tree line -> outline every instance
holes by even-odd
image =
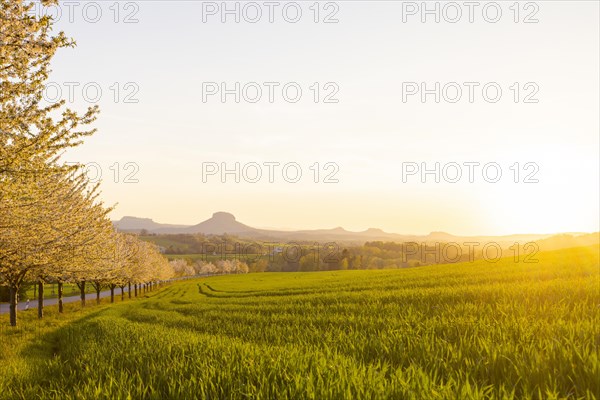
[[[85,305],[86,284],[92,285],[98,295],[103,288],[109,288],[114,302],[114,289],[132,286],[137,296],[138,288],[148,288],[173,276],[172,268],[155,245],[140,240],[135,236],[116,232],[108,216],[112,209],[99,201],[99,187],[90,183],[86,178],[81,166],[64,163],[61,159],[64,152],[83,143],[84,139],[96,133],[90,126],[98,116],[98,107],[90,107],[82,114],[65,107],[65,100],[47,105],[43,99],[44,85],[49,76],[51,60],[58,50],[75,46],[75,42],[62,32],[56,33],[52,30],[53,20],[48,16],[37,16],[30,12],[34,3],[11,0],[0,0],[0,285],[8,287],[10,295],[10,325],[17,326],[17,306],[19,289],[27,282],[35,282],[38,286],[39,299],[38,316],[43,317],[44,283],[57,283],[59,312],[63,312],[62,289],[64,283],[75,283],[80,288],[82,304]],[[58,4],[58,0],[48,0],[45,5]]]
[[[437,242],[391,242],[373,241],[362,244],[328,242],[322,243],[307,241],[301,241],[282,243],[255,241],[230,235],[174,234],[146,235],[141,238],[158,244],[167,243],[178,251],[171,254],[164,245],[162,250],[173,257],[177,254],[185,254],[187,258],[177,260],[178,269],[182,269],[186,266],[191,270],[195,270],[199,273],[228,273],[229,267],[221,265],[223,261],[239,261],[245,263],[249,272],[277,272],[316,271],[371,269],[392,269],[417,267],[427,265],[466,262],[487,257],[482,251],[486,245],[494,245],[489,248],[489,255],[495,256],[501,248],[493,243],[469,243]],[[515,254],[505,250],[505,255]],[[210,266],[210,261],[215,264],[214,268]]]
[[[237,259],[229,260],[219,260],[214,263],[210,262],[206,262],[201,260],[191,263],[183,259],[175,259],[170,262],[175,277],[188,277],[198,275],[238,274],[250,272],[249,266],[244,262]]]

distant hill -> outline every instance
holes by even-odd
[[[547,251],[565,248],[589,246],[600,243],[600,232],[595,232],[597,233],[575,235],[569,234],[561,234],[537,241],[540,250]]]
[[[234,215],[226,212],[216,212],[210,219],[193,226],[183,229],[181,233],[196,233],[221,235],[226,233],[234,235],[249,235],[256,234],[258,230],[243,224],[237,221],[236,220]]]
[[[162,229],[171,229],[175,230],[182,229],[186,227],[185,225],[173,225],[156,223],[152,219],[148,218],[140,218],[128,216],[124,216],[121,220],[117,221],[113,221],[113,224],[118,230],[128,232],[136,232],[138,233],[142,230],[146,230],[152,232]]]
[[[286,231],[259,229],[246,225],[236,220],[235,216],[226,212],[215,212],[210,219],[194,225],[175,225],[158,223],[148,218],[124,217],[119,221],[113,222],[117,229],[121,231],[140,233],[143,229],[149,233],[166,235],[173,234],[193,234],[216,235],[228,234],[244,238],[256,240],[296,241],[332,241],[351,244],[362,244],[367,241],[402,242],[424,242],[428,243],[439,242],[447,243],[452,242],[495,242],[504,247],[509,246],[516,242],[523,243],[534,241],[545,241],[539,247],[547,250],[593,244],[598,242],[598,234],[563,234],[559,235],[545,234],[523,234],[500,236],[458,236],[443,232],[433,232],[428,235],[417,235],[389,233],[377,228],[372,228],[359,232],[348,231],[341,227],[330,229],[302,230],[298,231]]]

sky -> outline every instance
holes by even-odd
[[[239,221],[255,227],[306,229],[342,227],[356,231],[376,227],[389,232],[423,234],[438,230],[464,235],[530,233],[586,232],[599,231],[599,47],[599,2],[589,1],[479,2],[471,9],[462,2],[428,2],[426,11],[420,2],[366,1],[320,2],[226,2],[193,1],[82,1],[47,10],[35,10],[57,16],[56,26],[78,41],[76,49],[63,49],[56,55],[46,93],[47,102],[63,97],[77,111],[98,103],[102,112],[94,125],[99,131],[81,147],[66,153],[64,160],[88,164],[88,177],[102,176],[102,198],[107,205],[118,204],[111,218],[126,216],[148,217],[163,223],[196,224],[218,211],[232,212]]]

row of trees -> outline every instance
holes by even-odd
[[[472,249],[467,243],[441,242],[383,242],[379,241],[367,242],[363,245],[348,243],[302,241],[283,243],[274,243],[227,235],[177,234],[178,235],[154,234],[146,238],[160,244],[170,243],[170,247],[183,254],[192,254],[203,255],[200,259],[207,260],[218,258],[239,260],[247,263],[250,272],[328,271],[333,270],[380,269],[405,268],[440,263],[465,262],[474,259],[480,259],[487,256],[484,252],[484,245],[494,245],[494,243],[477,243]],[[169,254],[175,254],[167,248],[165,252]],[[522,248],[521,253],[526,253],[528,249]],[[490,249],[490,254],[494,254],[494,249]]]
[[[236,259],[232,260],[219,260],[214,263],[209,263],[199,262],[198,264],[200,274],[230,274],[249,273],[249,268],[246,263]]]
[[[197,275],[228,274],[248,273],[250,271],[249,267],[246,263],[236,259],[232,260],[219,260],[215,263],[200,261],[200,260],[193,264],[189,264],[186,260],[181,259],[177,259],[170,262],[171,266],[173,269],[175,277],[185,277]]]
[[[161,281],[171,277],[173,271],[154,245],[140,241],[134,236],[117,233],[108,217],[111,208],[106,208],[98,198],[98,187],[90,184],[78,166],[67,165],[59,159],[66,150],[82,143],[83,139],[95,133],[93,129],[84,129],[96,119],[98,108],[91,107],[81,114],[65,107],[64,101],[45,105],[43,99],[44,84],[50,72],[50,61],[58,49],[76,45],[62,33],[53,34],[52,21],[48,16],[37,16],[30,12],[33,3],[11,0],[0,0],[0,285],[8,286],[10,293],[10,324],[17,325],[17,305],[19,288],[26,282],[36,282],[39,286],[39,318],[43,317],[43,304],[44,284],[52,281],[58,283],[59,309],[62,313],[62,285],[67,282],[76,283],[81,290],[84,305],[86,284],[91,283],[98,293],[105,287],[110,288],[114,297],[114,288],[133,284],[137,291],[138,285]],[[57,4],[56,0],[45,0],[44,5]]]

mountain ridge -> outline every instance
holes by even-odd
[[[301,240],[331,240],[353,242],[378,241],[423,241],[427,242],[438,241],[450,242],[460,240],[479,240],[496,241],[503,244],[514,242],[521,243],[548,238],[557,234],[519,234],[496,236],[487,235],[477,236],[464,236],[454,235],[446,232],[434,231],[426,235],[402,234],[386,232],[378,228],[370,228],[366,230],[357,232],[347,230],[339,226],[331,229],[322,229],[287,231],[254,228],[238,221],[232,213],[222,211],[214,212],[211,218],[194,225],[160,224],[149,218],[142,218],[127,216],[112,222],[118,230],[126,232],[140,233],[144,231],[153,234],[191,234],[220,235],[227,234],[254,239],[268,240],[272,239]]]

